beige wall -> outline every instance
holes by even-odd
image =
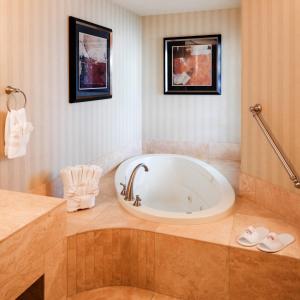
[[[79,163],[100,162],[108,166],[110,161],[117,163],[132,151],[139,151],[141,144],[141,25],[140,18],[107,0],[0,0],[0,106],[0,134],[3,135],[4,125],[6,97],[3,93],[6,85],[11,84],[24,90],[28,97],[27,113],[35,128],[26,157],[13,160],[1,159],[0,164],[0,188],[4,188],[22,191],[34,188],[55,178],[62,167]],[[68,104],[68,18],[69,14],[113,29],[113,99],[75,104]],[[3,151],[3,142],[1,136],[0,151]]]
[[[259,129],[248,110],[250,104],[261,103],[263,107],[263,116],[277,139],[296,169],[300,173],[300,140],[299,136],[300,104],[299,100],[300,78],[300,17],[300,1],[296,0],[242,0],[242,35],[243,57],[242,61],[243,67],[242,134],[242,172],[267,180],[274,184],[280,185],[292,191],[296,191],[285,172],[283,168]]]
[[[240,137],[240,71],[240,9],[235,9],[198,12],[143,17],[143,138],[145,142],[153,140],[170,141],[190,141],[204,143],[214,142],[223,143],[240,143]],[[163,95],[163,37],[191,35],[217,34],[221,32],[223,41],[222,83],[223,89],[222,96]]]

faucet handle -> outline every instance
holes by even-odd
[[[133,204],[133,206],[140,207],[141,206],[141,202],[142,200],[139,195],[136,195],[136,198]]]
[[[125,196],[126,195],[126,191],[127,189],[126,184],[122,183],[119,184],[123,187],[121,192],[120,195]]]

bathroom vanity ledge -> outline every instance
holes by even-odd
[[[49,213],[60,206],[65,204],[65,200],[63,199],[23,193],[5,190],[0,190],[0,243],[26,226],[32,223],[41,217]]]

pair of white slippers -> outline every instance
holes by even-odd
[[[283,249],[295,241],[295,237],[290,234],[286,233],[281,233],[269,232],[268,228],[260,227],[249,226],[246,230],[237,237],[237,242],[242,245],[247,247],[251,247],[256,246],[259,250],[272,253],[277,252]]]

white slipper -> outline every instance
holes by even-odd
[[[243,233],[238,236],[236,241],[240,244],[247,247],[251,247],[256,245],[263,240],[268,235],[269,231],[268,229],[263,227],[259,227],[249,226]]]
[[[286,233],[281,233],[277,234],[277,233],[272,232],[267,235],[267,237],[257,245],[257,248],[262,251],[272,253],[277,252],[283,249],[295,241],[295,237],[290,234]]]

